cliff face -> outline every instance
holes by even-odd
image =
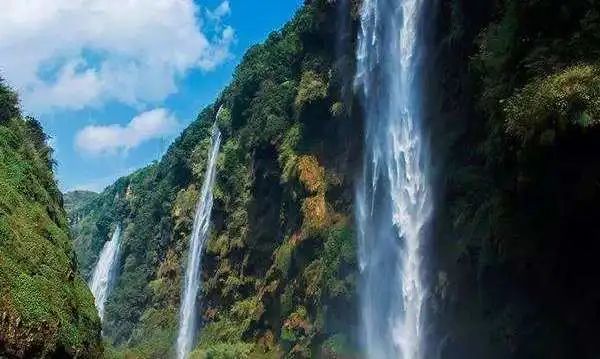
[[[355,9],[339,13],[335,4],[325,1],[314,1],[304,6],[283,30],[271,34],[265,43],[249,49],[235,73],[232,83],[222,93],[174,143],[161,161],[120,180],[71,215],[83,272],[89,274],[112,225],[121,221],[123,229],[122,267],[113,293],[108,302],[104,332],[120,353],[145,357],[166,357],[171,355],[177,329],[181,285],[195,205],[205,169],[212,123],[216,121],[224,135],[218,162],[212,230],[204,258],[201,319],[203,326],[195,356],[210,355],[279,357],[284,354],[310,357],[320,352],[350,355],[356,322],[355,295],[356,268],[351,207],[354,171],[360,154],[361,124],[351,113],[351,78],[354,55],[352,43],[342,43],[339,38],[352,41]]]
[[[61,357],[97,357],[101,354],[100,322],[95,309],[92,296],[85,283],[79,274],[71,244],[71,236],[62,203],[62,197],[56,185],[53,174],[52,150],[46,145],[46,137],[37,121],[20,115],[16,95],[0,82],[0,356],[12,358]]]
[[[429,281],[434,284],[431,304],[433,349],[447,358],[470,356],[491,358],[572,357],[595,357],[599,353],[592,340],[598,331],[597,320],[600,296],[593,284],[600,276],[594,257],[598,250],[597,229],[600,169],[596,154],[600,141],[598,123],[600,78],[597,66],[598,53],[599,5],[598,1],[508,1],[441,1],[439,11],[442,15],[435,44],[438,74],[442,85],[435,97],[440,105],[432,114],[433,121],[432,136],[438,147],[434,152],[440,154],[439,195],[435,234],[430,247],[435,254]]]

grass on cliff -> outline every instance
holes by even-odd
[[[66,218],[52,171],[51,151],[46,145],[46,139],[38,122],[29,118],[0,118],[0,318],[0,338],[4,339],[0,346],[0,354],[4,351],[19,355],[42,355],[59,351],[75,354],[90,353],[98,350],[100,324],[89,289],[77,272]],[[5,107],[11,100],[3,98],[0,104]],[[2,93],[11,93],[1,83]]]

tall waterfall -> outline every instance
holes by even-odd
[[[97,308],[100,318],[103,319],[106,300],[114,277],[116,264],[118,260],[120,249],[120,238],[121,228],[118,224],[110,240],[105,243],[99,257],[99,259],[94,270],[92,278],[89,284],[95,300],[95,304]]]
[[[213,195],[212,191],[215,180],[216,170],[216,162],[219,150],[221,138],[221,134],[215,123],[212,130],[211,147],[209,151],[208,163],[199,199],[196,206],[196,210],[188,253],[187,268],[186,268],[184,293],[180,307],[180,322],[179,331],[177,339],[177,359],[185,359],[189,354],[193,344],[193,340],[196,328],[196,299],[200,283],[201,275],[200,276],[201,259],[203,247],[208,235],[211,213],[213,202]]]
[[[421,49],[418,28],[421,19],[423,0],[364,0],[361,11],[361,24],[356,52],[357,60],[356,87],[362,97],[362,103],[365,113],[365,151],[362,177],[359,181],[356,193],[356,211],[359,241],[359,261],[361,273],[361,315],[365,353],[369,359],[418,359],[422,357],[422,308],[425,292],[421,271],[423,231],[432,211],[431,195],[428,174],[427,147],[422,135],[421,92],[419,81],[419,53]]]

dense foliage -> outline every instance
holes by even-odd
[[[100,322],[94,306],[92,295],[78,272],[65,212],[62,206],[62,197],[55,182],[53,172],[52,150],[46,144],[47,138],[38,122],[31,118],[23,118],[20,114],[16,95],[0,81],[0,357],[32,358],[37,357],[91,357],[101,355]]]
[[[444,1],[440,5],[444,20],[437,36],[438,66],[447,70],[441,75],[443,88],[438,97],[442,106],[432,111],[432,115],[443,120],[446,125],[432,124],[432,137],[444,139],[433,152],[444,154],[435,240],[432,246],[437,254],[437,270],[431,273],[435,294],[430,301],[438,332],[431,335],[442,343],[441,350],[447,358],[470,356],[491,358],[574,357],[595,357],[600,352],[591,344],[599,330],[597,322],[588,318],[598,316],[600,294],[593,284],[600,278],[592,253],[597,253],[599,233],[595,222],[600,213],[596,204],[600,197],[600,162],[597,157],[600,141],[599,108],[600,3],[594,0],[578,1],[533,0],[527,1],[504,0],[500,1]]]

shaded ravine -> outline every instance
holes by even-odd
[[[111,239],[105,243],[103,248],[100,253],[99,258],[94,270],[92,278],[89,285],[94,297],[96,306],[101,320],[103,320],[106,301],[115,276],[116,265],[118,261],[121,243],[121,229],[120,225],[117,225]]]
[[[355,85],[360,97],[365,119],[365,139],[363,171],[356,190],[356,213],[359,237],[359,256],[361,275],[361,312],[363,345],[366,357],[373,359],[401,358],[414,359],[422,357],[422,312],[425,290],[421,272],[423,231],[432,211],[431,192],[428,176],[428,154],[422,131],[421,98],[418,73],[420,45],[418,31],[423,4],[422,0],[364,0],[361,11],[361,21],[356,52],[357,66]]]
[[[183,359],[187,358],[192,348],[196,329],[196,300],[201,278],[200,272],[202,251],[207,238],[209,229],[211,212],[213,203],[213,190],[216,172],[216,162],[219,151],[221,139],[221,134],[215,123],[212,129],[211,146],[209,152],[207,167],[199,199],[198,199],[188,253],[187,266],[185,276],[183,295],[180,306],[179,329],[176,345],[177,359]]]

